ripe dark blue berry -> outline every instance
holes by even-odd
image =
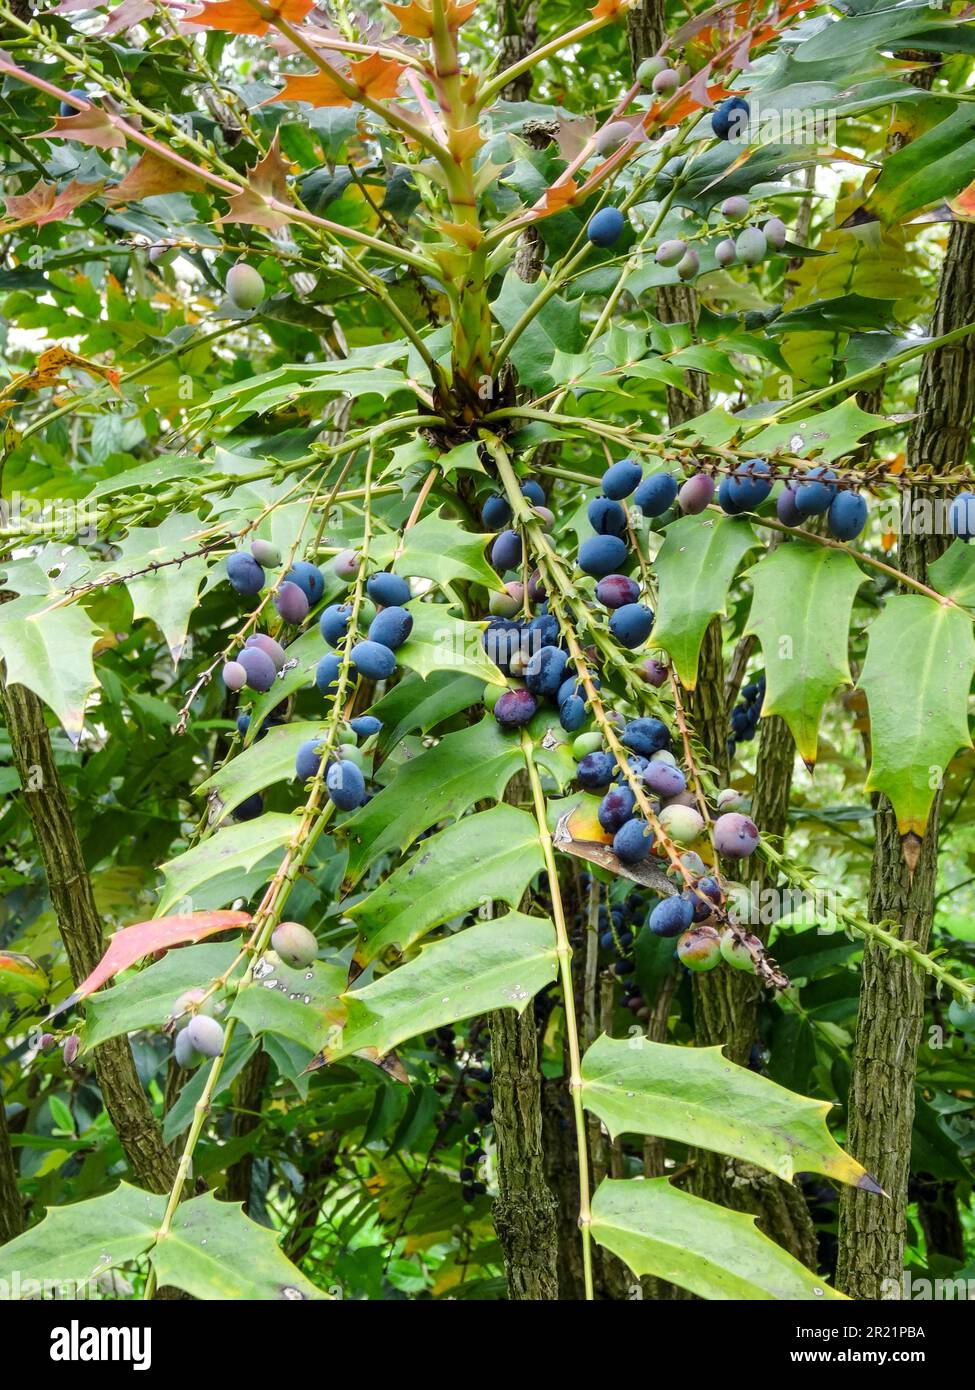
[[[366,739],[380,732],[383,726],[382,720],[370,715],[361,715],[349,721],[349,726],[359,739]]]
[[[544,491],[540,485],[535,480],[529,480],[521,484],[521,493],[535,506],[539,506],[544,505],[546,500]]]
[[[624,215],[616,207],[607,207],[598,211],[590,220],[587,227],[587,235],[590,242],[597,247],[604,248],[614,245],[622,233],[625,223]]]
[[[587,510],[589,523],[597,534],[621,537],[626,534],[627,516],[624,508],[618,501],[601,496],[590,501]]]
[[[667,472],[652,475],[643,480],[636,492],[635,503],[647,517],[655,517],[663,515],[672,505],[678,493],[678,485],[676,479]]]
[[[628,786],[614,786],[602,798],[597,813],[600,825],[608,833],[615,835],[633,815],[636,802],[634,794]]]
[[[409,585],[404,578],[389,572],[379,572],[370,576],[366,583],[366,591],[375,604],[385,607],[405,605],[411,597]]]
[[[625,823],[614,835],[613,849],[619,859],[624,863],[631,864],[641,862],[648,857],[653,841],[653,836],[645,822],[638,818],[633,818]]]
[[[659,719],[652,717],[640,717],[631,721],[625,726],[621,739],[622,744],[637,753],[649,758],[653,753],[670,748],[671,737],[666,725]]]
[[[508,530],[500,533],[494,541],[491,551],[491,562],[494,568],[501,574],[509,570],[517,569],[521,564],[523,551],[521,535],[516,531]]]
[[[806,473],[803,481],[795,485],[795,507],[801,517],[807,518],[827,511],[838,491],[835,483],[836,475],[834,471],[824,466],[817,466]]]
[[[322,755],[318,750],[324,742],[324,735],[303,742],[299,747],[296,753],[295,764],[295,774],[302,783],[317,775],[322,761]]]
[[[226,565],[229,582],[236,592],[243,595],[252,595],[258,593],[263,588],[265,580],[264,570],[249,552],[236,552],[227,558]]]
[[[371,623],[368,633],[369,639],[393,650],[398,649],[408,638],[413,626],[413,615],[405,608],[398,606],[392,606],[383,609]]]
[[[389,678],[396,670],[396,659],[392,649],[374,640],[366,640],[355,644],[351,652],[351,660],[359,674],[368,679],[377,681]]]
[[[314,606],[322,597],[324,590],[324,577],[321,571],[316,565],[300,559],[294,563],[285,576],[285,581],[294,583],[305,593],[310,606]]]
[[[260,793],[254,793],[239,803],[232,813],[233,819],[240,822],[252,820],[260,816],[263,811],[263,799]]]
[[[722,479],[718,497],[719,503],[726,512],[733,514],[756,509],[769,495],[772,487],[771,470],[767,461],[763,459],[752,459],[738,465],[732,474]]]
[[[601,484],[604,495],[611,500],[621,500],[632,494],[641,482],[642,470],[639,464],[631,459],[622,459],[611,465],[602,476]]]
[[[654,907],[648,917],[647,926],[656,936],[667,937],[678,936],[690,926],[693,919],[693,909],[691,904],[681,896],[664,898]]]
[[[620,645],[628,649],[634,649],[642,645],[651,632],[654,622],[654,614],[647,606],[637,603],[631,603],[618,608],[613,612],[609,622],[610,630]]]
[[[59,104],[59,114],[62,118],[66,118],[83,114],[72,103],[62,100]],[[87,92],[83,89],[69,89],[69,95],[85,101],[90,101]]]
[[[588,790],[599,790],[609,785],[616,770],[616,759],[611,753],[603,751],[595,751],[584,756],[577,765],[576,774],[580,786]]]
[[[854,540],[863,531],[867,516],[867,502],[860,494],[848,491],[842,491],[834,498],[829,507],[827,521],[829,532],[834,538],[844,541]]]
[[[531,655],[525,673],[525,683],[529,691],[538,696],[554,698],[562,682],[568,658],[566,653],[556,646],[543,646]]]
[[[319,625],[321,634],[326,643],[332,647],[338,647],[347,632],[352,611],[351,604],[332,604],[323,611],[319,620]]]
[[[325,782],[329,798],[337,809],[346,811],[355,809],[362,804],[365,794],[365,782],[361,771],[354,763],[347,761],[332,763],[327,772]]]
[[[335,692],[341,664],[339,657],[332,653],[327,653],[319,662],[316,668],[315,679],[315,684],[321,694],[330,695]]]
[[[502,495],[494,493],[487,498],[482,509],[481,516],[483,526],[489,531],[497,531],[509,523],[512,515],[510,505]]]
[[[742,139],[747,132],[750,110],[748,100],[739,96],[732,96],[721,102],[712,114],[711,122],[713,133],[721,140]]]
[[[618,571],[627,557],[627,548],[624,542],[618,537],[606,535],[595,535],[584,540],[579,548],[578,561],[580,568],[586,573],[598,579]]]
[[[572,695],[559,705],[559,721],[563,729],[569,732],[576,732],[586,720],[586,707],[584,699],[576,695]]]

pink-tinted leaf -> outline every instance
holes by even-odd
[[[150,920],[124,928],[114,934],[102,959],[88,977],[80,984],[69,1002],[74,1002],[88,996],[120,972],[144,957],[190,942],[197,942],[216,933],[248,925],[251,919],[245,911],[211,910]]]
[[[122,133],[117,129],[112,117],[98,107],[92,106],[86,111],[67,117],[58,116],[53,127],[32,138],[55,139],[69,139],[101,149],[124,148],[126,141]]]

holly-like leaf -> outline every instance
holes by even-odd
[[[422,519],[401,538],[395,534],[377,537],[371,548],[371,555],[379,566],[386,566],[394,561],[397,572],[405,577],[425,577],[443,586],[460,579],[479,584],[489,589],[500,591],[503,587],[496,573],[486,561],[484,551],[493,534],[467,531],[455,520],[446,518],[440,513],[431,513]],[[403,553],[396,555],[401,544]]]
[[[83,1289],[87,1281],[143,1255],[153,1245],[166,1208],[166,1196],[150,1193],[123,1182],[111,1191],[85,1201],[50,1207],[40,1222],[0,1248],[0,1280],[12,1297],[37,1298],[42,1284],[73,1284]]]
[[[434,33],[434,17],[430,5],[413,0],[404,5],[384,1],[385,7],[397,21],[404,35],[424,39],[432,38]],[[449,30],[456,31],[472,16],[479,0],[443,0],[444,22]]]
[[[810,768],[816,761],[819,724],[823,706],[837,688],[852,681],[848,660],[849,625],[854,598],[865,577],[847,552],[791,540],[765,555],[749,573],[754,588],[748,630],[761,642],[767,683],[762,716],[780,715],[790,727],[801,757]]]
[[[447,670],[432,671],[425,679],[412,672],[400,681],[371,708],[370,712],[384,722],[378,745],[385,751],[394,748],[405,735],[414,731],[425,733],[437,725],[482,700],[484,691],[484,682],[477,678]]]
[[[780,423],[767,426],[748,441],[757,456],[784,450],[797,455],[815,454],[817,461],[832,461],[850,452],[866,435],[885,429],[895,428],[898,421],[863,411],[853,396],[820,415],[810,413],[797,423]]]
[[[113,205],[136,201],[173,192],[193,192],[201,190],[204,186],[203,180],[181,167],[162,158],[151,151],[147,151],[130,167],[122,179],[104,193],[104,201]]]
[[[653,1276],[686,1289],[706,1300],[780,1301],[838,1299],[844,1298],[757,1229],[755,1216],[735,1212],[685,1193],[663,1177],[650,1180],[604,1180],[593,1197],[591,1234],[598,1243],[619,1257],[638,1276]]]
[[[86,610],[77,602],[53,608],[51,596],[25,595],[0,606],[0,652],[6,667],[4,680],[9,684],[21,684],[34,692],[56,715],[71,742],[77,746],[82,733],[86,702],[97,686],[92,657],[96,630]]]
[[[971,746],[967,715],[969,694],[975,661],[975,644],[970,617],[961,609],[941,604],[923,594],[893,596],[870,628],[868,648],[860,683],[869,703],[872,760],[865,790],[881,792],[891,800],[902,836],[923,836],[934,795],[955,752]]]
[[[306,968],[292,969],[269,954],[256,963],[252,980],[237,993],[230,1013],[243,1023],[254,1038],[268,1033],[289,1039],[312,1053],[320,1051],[337,1031],[345,1016],[345,1009],[339,998],[347,982],[347,969],[317,960]]]
[[[170,1231],[154,1245],[151,1257],[159,1285],[174,1286],[202,1300],[298,1301],[327,1299],[331,1296],[316,1288],[282,1253],[276,1233],[248,1218],[239,1204],[218,1201],[210,1192],[183,1202],[175,1211]]]
[[[356,959],[364,964],[392,945],[404,950],[436,926],[487,901],[503,901],[516,908],[530,880],[545,867],[535,820],[525,812],[505,804],[464,818],[421,843],[412,857],[393,872],[376,890],[346,910],[363,935]]]
[[[573,353],[582,349],[582,337],[579,303],[555,296],[532,318],[515,343],[510,356],[524,385],[532,388],[552,384],[552,363],[557,350]],[[505,276],[501,291],[491,306],[492,312],[506,333],[511,331],[533,305],[543,289],[542,285],[524,283],[513,268]]]
[[[70,140],[104,150],[126,147],[126,138],[118,128],[114,118],[97,106],[91,106],[89,110],[68,116],[57,116],[52,127],[32,138],[55,140]]]
[[[206,795],[212,819],[222,819],[249,797],[278,782],[295,777],[295,759],[299,745],[313,738],[325,739],[328,729],[323,722],[299,721],[268,730],[264,737],[251,743],[242,753],[227,762],[196,789],[197,794]]]
[[[256,819],[224,828],[161,866],[165,882],[158,906],[159,913],[164,913],[181,900],[220,875],[252,869],[288,842],[295,830],[295,821],[291,816],[269,812]],[[228,889],[227,902],[240,895]]]
[[[121,558],[118,563],[123,572],[148,571],[126,580],[126,585],[133,602],[133,617],[150,619],[161,631],[167,643],[174,665],[178,665],[184,649],[191,615],[196,606],[199,589],[208,569],[205,556],[191,553],[199,547],[199,523],[196,517],[173,512],[156,528],[132,528],[120,544]],[[171,563],[173,557],[188,556],[177,564]]]
[[[484,650],[481,625],[452,617],[443,604],[419,604],[410,607],[414,614],[414,623],[409,639],[397,651],[398,662],[424,678],[435,672],[444,670],[475,677],[487,683],[497,685],[504,684],[504,678]]]
[[[83,999],[107,981],[142,958],[184,943],[199,941],[215,933],[245,927],[250,921],[250,914],[238,911],[206,911],[147,920],[122,929],[114,934],[104,955],[96,967],[75,990],[71,1001]]]
[[[686,516],[667,527],[664,543],[655,561],[658,589],[658,608],[653,635],[654,645],[668,651],[684,688],[693,689],[696,683],[698,658],[705,630],[713,617],[727,612],[727,594],[732,580],[745,554],[758,543],[753,530],[744,519],[726,517],[714,519],[709,516]]]
[[[685,1047],[656,1043],[641,1037],[615,1040],[603,1034],[587,1051],[582,1062],[583,1104],[603,1121],[613,1138],[624,1133],[650,1135],[722,1153],[766,1169],[789,1182],[798,1171],[815,1171],[838,1181],[875,1192],[880,1190],[863,1168],[834,1142],[825,1123],[831,1103],[798,1095],[722,1056],[721,1047]]]
[[[499,801],[510,779],[524,764],[519,742],[505,735],[492,717],[487,717],[478,724],[444,736],[435,746],[398,768],[395,778],[345,823],[349,852],[348,879],[355,884],[372,862],[385,853],[401,852],[414,843],[421,832],[439,822],[458,818],[478,800]]]
[[[968,608],[975,608],[975,548],[958,537],[945,553],[929,566],[929,577],[936,590]]]
[[[555,932],[551,921],[513,912],[499,919],[477,924],[422,948],[418,956],[359,990],[352,990],[343,996],[347,1014],[344,1026],[324,1055],[327,1062],[359,1052],[379,1059],[402,1041],[444,1025],[507,1006],[522,1012],[536,993],[559,974]]]
[[[32,225],[41,226],[66,219],[72,211],[99,192],[103,186],[103,181],[83,183],[73,180],[59,191],[56,184],[42,179],[24,194],[8,196],[3,200],[7,217],[22,225]]]
[[[145,1028],[159,1029],[172,1012],[177,999],[188,989],[207,985],[228,968],[239,952],[239,945],[232,943],[211,943],[185,947],[168,952],[159,960],[108,989],[98,992],[90,998],[85,1011],[84,1044],[88,1050],[115,1036]]]
[[[282,156],[280,146],[280,132],[276,131],[268,151],[248,172],[246,188],[228,198],[228,211],[223,216],[224,221],[257,225],[276,231],[287,225],[291,217],[286,209],[294,205],[287,182],[289,167]]]
[[[915,211],[962,192],[969,183],[975,156],[975,113],[968,104],[963,104],[935,126],[886,156],[868,205],[888,223],[899,222]]]
[[[189,25],[196,25],[231,33],[261,37],[268,32],[271,23],[261,16],[247,0],[205,0],[200,10],[186,18],[184,22]],[[314,0],[267,0],[267,5],[282,19],[293,25],[300,24],[314,6]]]

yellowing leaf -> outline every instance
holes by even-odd
[[[118,184],[106,192],[104,201],[114,204],[137,201],[149,197],[178,191],[197,191],[204,187],[202,179],[148,151],[133,164]]]

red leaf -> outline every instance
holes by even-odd
[[[954,214],[961,220],[970,221],[975,220],[975,183],[972,183],[955,197],[948,199],[948,204]]]
[[[180,191],[199,191],[204,185],[201,179],[149,151],[142,155],[129,169],[119,183],[105,193],[105,201],[114,204],[138,201],[147,197]]]
[[[386,7],[398,22],[402,33],[411,37],[424,38],[431,38],[434,32],[432,12],[430,8],[414,0],[405,5],[390,3],[384,0]],[[446,25],[450,31],[456,31],[470,18],[477,6],[478,0],[445,0],[444,7]]]
[[[41,226],[51,222],[59,221],[102,188],[102,183],[80,183],[74,180],[59,192],[55,184],[41,180],[23,195],[10,195],[4,201],[7,215],[21,224]]]
[[[222,220],[263,226],[276,231],[289,223],[289,214],[278,208],[272,207],[270,201],[291,205],[292,201],[287,183],[288,165],[281,156],[278,131],[276,133],[267,154],[249,171],[247,187],[227,200],[230,208]]]
[[[197,25],[232,33],[262,36],[268,32],[269,21],[261,17],[248,0],[218,0],[217,4],[209,0],[204,0],[201,10],[185,19],[187,24]],[[282,19],[291,23],[300,23],[315,5],[313,0],[268,0],[268,6]]]
[[[58,116],[53,127],[30,138],[56,139],[60,138],[72,140],[101,149],[123,148],[126,143],[125,137],[116,128],[113,119],[100,108],[92,106],[89,110],[67,117]]]
[[[185,915],[175,915],[143,922],[122,929],[114,934],[102,959],[91,973],[78,987],[71,998],[71,1002],[87,997],[120,972],[144,957],[185,943],[198,941],[215,933],[248,925],[251,919],[248,913],[236,911],[204,911]],[[60,1012],[67,1004],[59,1006]]]

